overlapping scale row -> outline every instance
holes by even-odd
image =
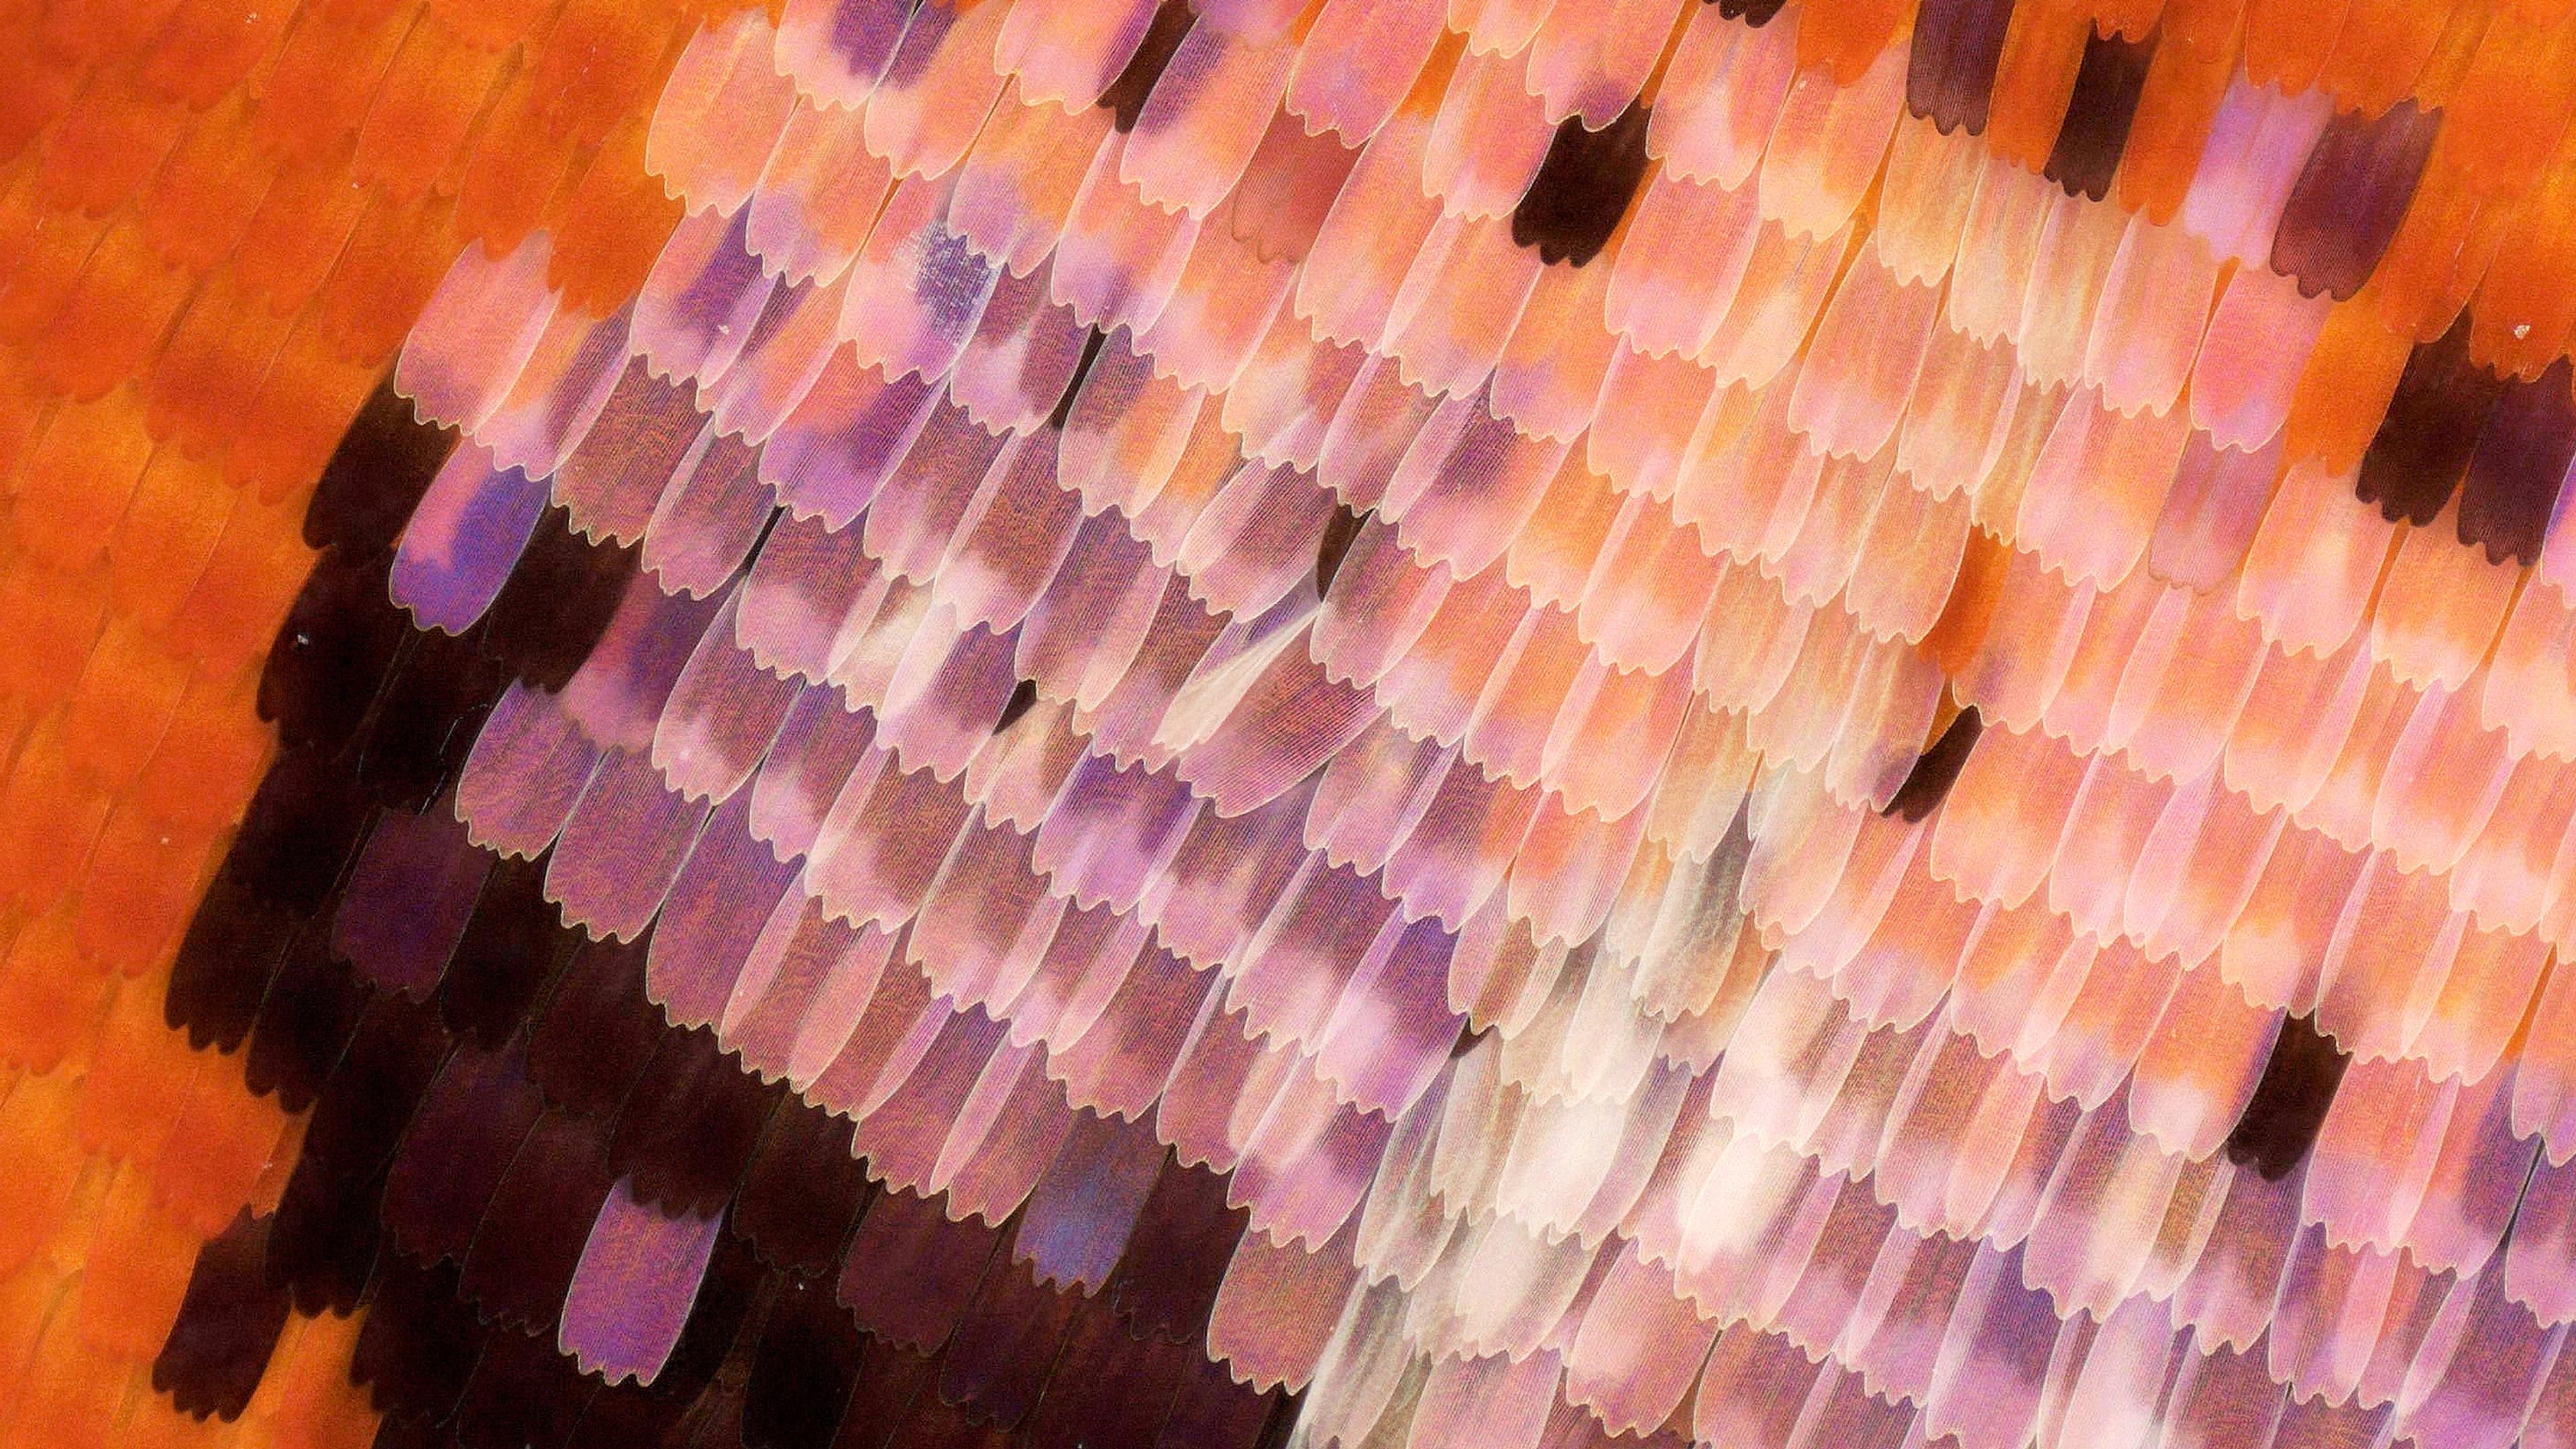
[[[578,193],[665,188],[667,239],[608,247],[582,211],[484,226],[435,287],[371,420],[406,462],[347,468],[306,519],[324,554],[262,683],[290,737],[183,957],[172,1016],[232,1035],[319,1108],[276,1213],[207,1251],[169,1353],[244,1311],[222,1295],[253,1252],[304,1308],[373,1303],[355,1358],[397,1442],[742,1442],[1661,1443],[2554,1443],[2567,1431],[2564,982],[2570,611],[2554,508],[2576,441],[2552,218],[2576,21],[2528,0],[2443,7],[2016,3],[926,3],[795,0],[690,32],[649,119],[604,132]]]

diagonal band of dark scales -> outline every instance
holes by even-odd
[[[416,498],[452,442],[384,390],[353,429],[307,526],[327,552],[274,647],[261,700],[284,745],[184,946],[166,1010],[196,1040],[249,1051],[252,1086],[314,1116],[276,1213],[242,1219],[206,1247],[154,1376],[186,1411],[236,1417],[256,1389],[287,1312],[366,1312],[352,1371],[385,1415],[379,1445],[733,1445],[769,1449],[951,1444],[1253,1446],[1285,1437],[1294,1399],[1241,1386],[1200,1351],[1211,1303],[1245,1220],[1214,1173],[1180,1166],[1145,1125],[1083,1117],[1091,1173],[1049,1177],[1033,1196],[1092,1211],[1020,1210],[1000,1224],[949,1220],[940,1202],[872,1186],[849,1123],[748,1072],[705,1027],[675,1028],[645,994],[649,939],[593,941],[564,926],[543,891],[546,861],[496,858],[468,841],[449,809],[466,743],[510,679],[561,686],[607,624],[600,586],[633,560],[544,525],[510,586],[529,581],[519,621],[454,637],[412,630],[383,591],[389,532],[369,497]],[[614,1192],[653,1216],[702,1227],[706,1261],[651,1381],[607,1382],[558,1348],[557,1326],[594,1217]],[[412,932],[445,945],[406,971],[361,980],[347,949],[367,931]],[[1081,1282],[1040,1282],[1021,1244],[1072,1224],[1091,1233]],[[392,920],[351,916],[351,894],[397,906]]]

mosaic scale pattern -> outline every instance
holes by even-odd
[[[162,995],[217,1108],[274,1124],[257,1181],[207,1198],[121,1356],[53,1305],[123,1253],[55,1245],[25,1280],[9,1432],[55,1443],[106,1401],[182,1435],[405,1444],[2191,1445],[2558,1444],[2570,1431],[2576,985],[2555,969],[2576,912],[2576,621],[2557,506],[2571,465],[2576,21],[2556,0],[1843,3],[859,0],[675,13],[567,5],[310,4],[233,80],[255,143],[301,135],[371,197],[440,218],[395,230],[416,265],[350,273],[382,341],[339,351],[320,401],[157,409],[187,327],[67,366],[47,329],[117,342],[77,306],[115,253],[14,255],[0,312],[30,312],[14,530],[44,457],[221,457],[187,500],[238,490],[283,516],[266,613],[222,599],[160,616],[243,632],[231,694],[156,740],[234,739],[238,789],[194,814],[197,865],[28,849],[9,1033],[78,1020],[62,982],[122,973],[95,1038],[26,1048],[0,1126],[55,1154],[106,1072],[185,1050],[127,1001]],[[123,190],[44,159],[114,153],[86,102],[120,84],[217,122],[151,69],[208,3],[132,17],[39,7],[14,185],[30,236],[160,194],[180,145],[135,160]],[[164,810],[222,772],[75,760],[168,636],[45,615],[28,637],[98,642],[27,670],[6,810]],[[7,588],[44,610],[177,526],[110,535],[127,491],[11,556]],[[57,1176],[103,1201],[141,1153],[85,1143]],[[278,204],[282,246],[346,199],[321,181]],[[56,437],[87,396],[142,398],[142,417]],[[385,163],[444,116],[448,150]]]

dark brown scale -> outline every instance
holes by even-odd
[[[461,1449],[565,1449],[599,1381],[581,1374],[573,1359],[557,1350],[551,1333],[527,1335],[504,1331],[488,1334],[483,1352],[470,1377],[458,1410],[456,1436]]]
[[[656,1012],[643,993],[650,932],[634,943],[594,942],[580,947],[545,1006],[530,1043],[530,1072],[551,1106],[566,1112],[603,1118],[616,1111],[655,1050],[661,1033]]]
[[[1132,132],[1153,89],[1195,21],[1195,14],[1183,0],[1162,0],[1137,50],[1096,103],[1113,112],[1113,125],[1119,133]]]
[[[494,862],[437,995],[442,1020],[450,1032],[486,1051],[497,1050],[526,1024],[540,995],[556,980],[581,943],[581,934],[561,925],[557,908],[543,896],[547,856],[530,859],[501,858]]]
[[[1730,20],[1742,20],[1748,27],[1758,28],[1773,19],[1785,5],[1786,0],[1716,0],[1721,16]]]
[[[762,1267],[747,1241],[729,1230],[720,1236],[690,1312],[671,1354],[647,1391],[649,1397],[674,1412],[684,1409],[722,1373],[741,1371],[748,1348],[745,1331],[775,1276]]]
[[[852,1154],[852,1123],[815,1106],[792,1099],[782,1105],[763,1132],[733,1211],[732,1230],[746,1238],[767,1265],[806,1274],[821,1273],[834,1265],[869,1193],[862,1160]]]
[[[388,372],[348,427],[317,483],[302,522],[304,542],[316,549],[336,546],[362,556],[389,551],[458,441],[458,433],[417,419],[411,402],[397,393]]]
[[[716,1214],[732,1198],[766,1122],[785,1093],[783,1085],[769,1086],[740,1068],[738,1060],[724,1051],[712,1030],[661,1031],[659,1048],[628,1096],[609,1150],[611,1175],[630,1178],[637,1201],[667,1213]]]
[[[253,1216],[245,1209],[199,1252],[178,1314],[151,1371],[153,1388],[171,1395],[175,1408],[203,1419],[209,1414],[230,1422],[240,1416],[261,1380],[290,1307],[287,1293],[269,1285],[264,1271],[270,1218]]]
[[[2470,359],[2470,315],[2464,310],[2440,339],[2416,346],[2406,363],[2380,426],[2361,462],[2355,494],[2364,503],[2377,503],[2386,519],[2427,525],[2438,515],[2458,483],[2503,388],[2502,380]]]
[[[1048,426],[1060,430],[1064,428],[1083,384],[1105,343],[1107,333],[1096,327],[1089,329],[1072,373],[1063,386],[1048,419]]]
[[[894,1449],[896,1432],[909,1422],[917,1405],[938,1402],[933,1384],[940,1363],[934,1358],[910,1351],[882,1339],[870,1337],[864,1340],[855,1390],[844,1412],[833,1449]]]
[[[298,1312],[313,1316],[326,1311],[344,1314],[354,1309],[374,1270],[381,1232],[376,1209],[383,1181],[381,1172],[355,1176],[340,1175],[318,1157],[300,1157],[285,1186],[271,1227],[266,1268],[271,1283],[287,1291]]]
[[[1898,816],[1908,822],[1920,822],[1941,804],[1957,779],[1982,732],[1982,716],[1973,705],[1961,710],[1930,748],[1924,751],[1881,814]]]
[[[256,703],[260,717],[277,723],[280,742],[286,749],[335,754],[355,736],[411,633],[407,616],[390,601],[387,582],[391,553],[363,555],[336,548],[323,553],[278,631],[264,664]]]
[[[1908,61],[1907,104],[1914,117],[1930,119],[1945,136],[1964,127],[1969,134],[1981,134],[1987,125],[1994,81],[2015,0],[1926,0],[1919,11]]]
[[[2103,201],[2118,170],[2156,44],[2155,33],[2135,42],[2098,33],[2089,36],[2060,131],[2043,172],[2072,195],[2078,194]]]
[[[304,1137],[301,1159],[322,1161],[347,1177],[374,1176],[392,1157],[396,1143],[450,1048],[432,1007],[390,994],[378,994],[367,1004],[347,1048],[325,1085]]]
[[[327,927],[318,920],[296,936],[262,1000],[244,1067],[246,1084],[255,1094],[275,1093],[283,1110],[300,1113],[310,1107],[344,1052],[372,993],[330,955]]]
[[[1202,1359],[1186,1373],[1154,1449],[1252,1449],[1263,1442],[1294,1413],[1296,1398],[1273,1391],[1262,1392],[1233,1380],[1226,1364]]]
[[[414,631],[395,663],[359,752],[358,775],[373,797],[390,808],[419,813],[455,780],[490,708],[509,681],[509,674],[484,651],[480,627],[463,636]]]
[[[2278,1181],[2296,1167],[2313,1145],[2350,1059],[2315,1027],[2311,1017],[2293,1017],[2284,1022],[2254,1093],[2226,1141],[2225,1149],[2231,1163],[2255,1169],[2264,1179]]]
[[[260,1018],[267,986],[299,928],[299,918],[259,887],[250,862],[237,851],[228,856],[201,899],[175,958],[164,1002],[164,1017],[170,1028],[186,1030],[192,1047],[215,1046],[226,1053],[238,1049]]]
[[[517,1153],[475,1235],[463,1272],[463,1288],[489,1316],[529,1332],[553,1328],[598,1209],[615,1181],[607,1166],[603,1122],[550,1111],[540,1119]]]
[[[1199,1348],[1131,1334],[1104,1300],[1081,1298],[1073,1327],[1023,1438],[1029,1449],[1083,1449],[1089,1445],[1149,1445],[1167,1417],[1184,1372],[1199,1355]]]
[[[1225,1178],[1202,1167],[1186,1167],[1167,1157],[1128,1237],[1126,1250],[1109,1284],[1109,1300],[1136,1331],[1192,1344],[1203,1334],[1226,1269],[1248,1224],[1249,1210],[1227,1206]]]
[[[475,1225],[482,1220],[504,1175],[541,1114],[544,1100],[527,1076],[524,1047],[494,1052],[465,1047],[452,1054],[426,1092],[390,1167],[380,1213],[397,1246],[423,1261],[465,1258]]]
[[[1328,597],[1331,584],[1368,517],[1369,513],[1353,510],[1347,503],[1337,505],[1320,536],[1315,573],[1315,588],[1319,599]]]
[[[1599,132],[1584,130],[1579,117],[1570,116],[1560,124],[1538,173],[1512,214],[1512,235],[1516,244],[1537,249],[1544,263],[1565,262],[1580,268],[1599,254],[1625,214],[1641,182],[1647,165],[1648,108],[1634,101]]]
[[[946,1343],[994,1257],[1002,1235],[974,1218],[953,1223],[946,1218],[942,1201],[900,1192],[881,1192],[870,1202],[845,1258],[836,1296],[864,1332],[925,1355],[934,1354]]]
[[[770,1307],[744,1388],[741,1433],[744,1449],[830,1449],[851,1398],[862,1363],[863,1341],[848,1313],[834,1301],[829,1283],[800,1276],[784,1281]]]
[[[1033,708],[1038,699],[1037,686],[1034,680],[1023,678],[1015,684],[992,730],[996,736],[1007,730]]]
[[[2576,396],[2571,396],[2571,365],[2561,357],[2533,381],[2507,381],[2467,464],[2457,523],[2457,536],[2464,546],[2483,547],[2490,564],[2512,559],[2525,568],[2537,563],[2571,462],[2576,462]]]
[[[481,1349],[483,1330],[471,1306],[460,1295],[456,1265],[445,1263],[423,1268],[399,1253],[384,1258],[351,1359],[351,1381],[369,1388],[371,1403],[393,1423],[443,1424],[452,1416]]]
[[[1006,1430],[1016,1427],[1034,1405],[1069,1328],[1076,1297],[1037,1284],[1028,1265],[1012,1261],[1007,1253],[997,1257],[949,1343],[938,1384],[939,1396]]]
[[[2321,135],[2287,201],[2269,259],[2273,271],[2296,279],[2304,296],[2328,293],[2339,302],[2353,297],[2369,279],[2387,249],[2412,200],[2441,124],[2440,110],[2423,111],[2410,99],[2373,118],[2338,109]]]
[[[547,691],[560,690],[596,646],[638,566],[640,547],[588,542],[570,530],[569,511],[553,505],[537,524],[515,569],[485,617],[485,647],[523,682]]]

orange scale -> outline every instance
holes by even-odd
[[[343,158],[336,157],[285,166],[272,183],[232,256],[240,284],[260,293],[273,313],[297,313],[329,274],[367,204],[367,193],[349,182]]]
[[[223,484],[220,467],[212,461],[189,459],[176,447],[156,451],[137,484],[108,551],[111,606],[150,632],[164,630],[216,551],[235,502],[235,492]]]
[[[1933,879],[1954,883],[1961,895],[2011,908],[2031,897],[2043,880],[2061,828],[2084,777],[2085,761],[2039,730],[1987,729],[1940,810],[1931,845],[1929,872]]]
[[[12,1449],[106,1449],[116,1414],[132,1379],[131,1367],[100,1354],[80,1337],[75,1312],[58,1309],[48,1320],[44,1334],[11,1397],[13,1411],[0,1445]]]
[[[2565,16],[2543,17],[2509,9],[2492,16],[2463,77],[2445,107],[2443,142],[2464,185],[2477,195],[2490,197],[2516,194],[2535,179],[2576,109],[2576,22]]]
[[[22,747],[6,785],[0,785],[0,825],[7,828],[0,842],[0,900],[15,900],[32,907],[47,906],[77,884],[91,848],[114,802],[69,766],[57,729],[44,729]]]
[[[0,1061],[34,1073],[51,1073],[76,1056],[91,1036],[106,1004],[107,972],[77,948],[74,926],[76,906],[66,899],[21,926],[0,958]]]
[[[15,45],[0,53],[0,158],[13,158],[38,137],[53,120],[70,108],[78,94],[82,77],[79,68],[60,64],[29,46]]]
[[[640,287],[682,216],[682,203],[665,195],[660,181],[644,172],[643,153],[646,124],[641,118],[630,118],[611,134],[567,194],[555,224],[555,245],[549,262],[548,283],[562,293],[562,304],[595,315],[608,316]]]
[[[141,771],[127,799],[170,829],[205,836],[233,824],[246,804],[270,755],[271,743],[268,727],[253,712],[257,673],[245,670],[241,678],[219,684],[199,675],[175,706],[170,722]]]
[[[2456,906],[2475,913],[2484,925],[2525,932],[2540,923],[2552,885],[2552,867],[2576,810],[2576,766],[2527,755],[2516,763],[2493,812],[2452,873],[2452,894]]]
[[[1889,45],[1902,43],[1903,34],[1911,25],[1917,0],[1838,0],[1834,3],[1801,8],[1797,36],[1797,61],[1801,69],[1822,65],[1828,68],[1837,85],[1849,86],[1855,83]]]
[[[436,186],[443,190],[476,117],[491,96],[507,52],[465,43],[433,14],[419,22],[405,38],[377,98],[360,127],[351,171],[355,180],[402,202],[414,201]]]
[[[351,420],[376,384],[378,368],[373,362],[353,363],[336,354],[309,313],[293,330],[281,348],[248,411],[239,419],[228,459],[228,477],[237,484],[253,489],[264,502],[276,503],[305,496]]]
[[[301,503],[269,503],[247,494],[240,496],[202,570],[178,582],[182,602],[176,607],[169,635],[172,646],[219,673],[243,665],[264,651],[311,566],[312,554],[298,536]],[[157,611],[162,601],[152,599],[145,607]]]
[[[555,0],[430,0],[429,13],[450,28],[466,44],[499,52],[524,39],[540,39],[544,34],[548,16],[555,7]]]
[[[2281,1007],[2303,1014],[2314,1006],[2318,965],[2328,948],[2338,919],[2366,859],[2309,830],[2284,829],[2248,900],[2229,926],[2218,957],[2222,976],[2260,1007]]]
[[[2430,525],[2407,529],[2398,544],[2372,618],[2371,647],[2400,679],[2420,687],[2437,684],[2453,689],[2464,683],[2485,657],[2502,628],[2521,580],[2521,571],[2509,564],[2490,564],[2479,548],[2461,545],[2454,530],[2455,501]]]
[[[6,491],[18,472],[21,460],[43,426],[48,424],[55,397],[35,375],[33,365],[17,353],[0,348],[0,491]]]
[[[2386,325],[2371,306],[2351,305],[2332,307],[2295,388],[2284,428],[2284,457],[2292,463],[2310,461],[2329,473],[2345,473],[2357,467],[2379,427],[2412,348],[2409,336]]]
[[[540,224],[549,202],[564,185],[573,147],[548,132],[542,103],[531,70],[522,66],[503,91],[480,128],[459,182],[455,224],[459,236],[480,240],[495,255],[508,255]]]
[[[2360,296],[2386,327],[2414,341],[2429,342],[2444,333],[2482,279],[2513,214],[2513,196],[2480,195],[2472,186],[2463,153],[2469,143],[2456,139],[2456,128],[2446,122],[2405,216]]]
[[[145,384],[145,425],[154,437],[169,440],[192,457],[217,456],[234,433],[293,325],[293,316],[271,312],[263,295],[248,289],[228,268],[204,280],[172,329]]]
[[[2398,547],[2397,529],[2373,509],[2355,505],[2351,472],[2326,470],[2313,462],[2290,466],[2251,544],[2237,586],[2239,616],[2260,618],[2266,640],[2288,649],[2332,653],[2354,634],[2368,608],[2388,560]]]
[[[2536,994],[2551,952],[2547,942],[2534,935],[2479,928],[2475,923],[2462,933],[2451,968],[2423,1021],[2406,1046],[2410,1054],[2423,1057],[2429,1074],[2438,1079],[2455,1075],[2478,1082],[2499,1062]]]
[[[2319,73],[2320,81],[2341,106],[2375,117],[2407,96],[2438,50],[2457,9],[2469,8],[2448,3],[2423,4],[2418,0],[2349,0],[2349,10]]]
[[[97,399],[60,405],[26,457],[25,478],[8,521],[7,535],[53,571],[77,571],[98,559],[152,455],[152,441],[144,427],[141,404],[133,388],[120,388]]]
[[[100,1205],[93,1240],[82,1270],[77,1323],[82,1340],[97,1352],[137,1364],[157,1355],[179,1311],[201,1242],[196,1234],[152,1205],[150,1171],[130,1164],[118,1169]]]
[[[1970,528],[1959,566],[1939,617],[1917,647],[1944,675],[1955,679],[1964,673],[1980,652],[2002,594],[2004,578],[2015,554],[2011,547],[1984,529]]]
[[[238,91],[198,116],[140,198],[145,234],[157,252],[177,266],[201,274],[231,254],[247,230],[280,169],[276,160],[248,138],[255,102]]]
[[[2576,324],[2576,145],[2563,143],[2540,183],[2520,199],[2470,309],[2472,358],[2488,367],[2527,379],[2535,378],[2565,351]]]
[[[18,237],[0,238],[0,266],[8,269],[9,279],[0,289],[0,338],[34,349],[43,330],[56,319],[86,269],[90,257],[108,230],[108,223],[61,212],[47,211],[36,214],[33,226],[23,234],[23,249],[13,244]]]
[[[162,1016],[168,973],[158,972],[119,983],[98,1027],[71,1140],[87,1152],[107,1154],[122,1162],[148,1168],[165,1142],[191,1092],[192,1078],[211,1055],[190,1052],[185,1034],[169,1029]],[[158,1192],[145,1194],[158,1202]]]
[[[46,376],[77,400],[95,398],[142,367],[195,287],[195,277],[162,261],[150,247],[141,222],[128,217],[112,228],[94,251],[81,278],[50,327],[41,355]]]
[[[2014,7],[1992,85],[1987,145],[2027,170],[2037,171],[2048,158],[2060,130],[2092,28],[2091,19],[2080,7],[2038,2]]]
[[[125,788],[151,759],[188,691],[188,669],[130,620],[111,614],[69,703],[64,725],[67,758],[75,768],[113,791]]]
[[[0,1160],[9,1162],[13,1170],[0,1176],[0,1278],[26,1268],[69,1211],[87,1158],[68,1148],[82,1091],[82,1074],[75,1069],[44,1074],[18,1073],[0,1104]]]
[[[261,103],[252,127],[259,142],[292,164],[336,153],[353,138],[416,16],[412,6],[385,13],[333,14],[330,6],[307,6],[257,86]]]
[[[363,1449],[373,1441],[380,1421],[366,1388],[352,1381],[350,1364],[365,1315],[324,1315],[293,1320],[281,1338],[249,1412],[265,1415],[275,1449]]]
[[[104,612],[104,572],[68,573],[41,568],[23,560],[0,576],[0,637],[13,641],[9,649],[0,651],[0,695],[19,697],[47,709],[68,697],[98,633]]]
[[[2306,805],[2295,812],[2303,825],[2324,831],[2348,849],[2366,849],[2372,844],[2371,817],[2390,758],[2419,707],[2419,692],[2398,681],[2383,663],[2374,669],[2339,755]]]
[[[202,884],[211,842],[206,835],[177,831],[134,802],[121,804],[109,818],[90,857],[88,874],[81,890],[76,943],[83,954],[129,976],[141,973],[173,950],[186,927]]]
[[[2072,921],[2078,930],[2099,941],[2121,934],[2123,901],[2144,849],[2173,794],[2172,782],[2145,779],[2111,756],[2094,756],[2068,809],[2063,833],[2049,868],[2046,898],[2051,909]]]
[[[246,1436],[238,1424],[210,1415],[202,1420],[176,1409],[167,1397],[151,1393],[147,1380],[137,1409],[121,1430],[125,1437],[123,1449],[225,1449],[243,1442]]]
[[[2041,672],[2042,718],[2050,732],[2067,739],[2070,747],[2087,754],[2099,748],[2109,727],[2118,687],[2167,591],[2142,575],[2134,585],[2094,596],[2087,611],[2081,641],[2059,670]]]
[[[381,195],[371,203],[319,295],[317,324],[325,341],[346,360],[374,366],[391,356],[436,288],[460,247],[451,229],[452,204],[435,196],[406,203]]]
[[[104,69],[95,72],[77,100],[46,139],[37,184],[51,205],[98,217],[115,209],[149,181],[187,128],[189,113],[184,105],[139,92],[124,70]]]
[[[2402,873],[2388,856],[2374,856],[2363,869],[2341,911],[2322,964],[2316,1023],[2345,1050],[2365,1060],[2397,1057],[2412,1034],[2411,1023],[2428,1014],[2459,946],[2442,876],[2431,872]]]
[[[2339,753],[2377,670],[2362,641],[2354,640],[2332,657],[2272,647],[2264,656],[2251,690],[2224,745],[2224,777],[2229,788],[2247,795],[2258,812],[2284,805],[2303,810]]]
[[[2503,730],[2483,727],[2474,692],[2427,691],[2390,759],[2372,814],[2370,836],[2407,868],[2453,871],[2500,801],[2515,763]]]
[[[259,0],[184,0],[143,57],[138,70],[143,87],[155,93],[184,100],[193,109],[204,110],[245,79],[275,48],[298,8]]]
[[[2236,70],[2231,14],[2217,41],[2205,49],[2188,43],[2159,45],[2150,63],[2123,152],[2118,178],[2118,202],[2159,225],[2171,223],[2191,186],[2215,116]],[[2183,5],[2174,5],[2167,19],[2168,36],[2182,20]],[[2218,0],[2188,7],[2203,11],[2219,9],[2243,0]]]
[[[285,1143],[287,1119],[273,1100],[252,1095],[243,1076],[244,1052],[227,1055],[207,1052],[153,1164],[156,1202],[192,1229],[209,1238],[221,1231],[251,1201],[272,1161]]]
[[[2089,8],[2094,16],[2096,27],[2102,34],[2132,41],[2143,40],[2159,23],[2166,8],[2166,0],[2090,0]]]
[[[2153,1138],[2163,1149],[2195,1162],[2219,1150],[2252,1094],[2279,1028],[2279,1013],[2256,1006],[2225,981],[2214,964],[2205,964],[2183,975],[2139,1055],[2127,1105],[2132,1128]]]
[[[43,37],[45,46],[57,55],[93,61],[140,48],[165,24],[179,0],[59,0],[54,5],[34,7],[43,14]]]
[[[2345,24],[2351,0],[2246,0],[2243,42],[2243,65],[2249,81],[2295,95],[2314,85]]]
[[[573,146],[598,142],[639,111],[648,109],[673,57],[674,19],[668,4],[638,4],[633,0],[568,0],[529,71],[546,135]]]

